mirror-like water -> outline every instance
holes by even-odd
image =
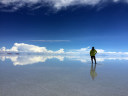
[[[128,84],[127,86],[128,80],[128,74],[127,76],[128,70],[127,71],[128,65],[128,58],[124,57],[120,57],[116,58],[112,57],[97,57],[97,65],[93,64],[93,66],[90,61],[90,58],[85,56],[47,56],[21,55],[23,56],[17,55],[10,55],[6,56],[0,56],[0,96],[128,96]]]

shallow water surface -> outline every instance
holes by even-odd
[[[68,57],[60,56],[23,56],[17,55],[19,56],[14,56],[8,55],[10,56],[0,56],[0,96],[128,96],[128,74],[127,76],[128,70],[128,59],[126,58],[107,58],[109,57],[103,58],[97,58],[97,65],[93,64],[93,66],[90,62],[90,58],[81,56],[66,56]]]

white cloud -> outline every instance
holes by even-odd
[[[2,47],[0,50],[1,51],[6,51],[6,47]]]
[[[6,47],[2,47],[0,50],[0,53],[4,53],[5,54],[10,53],[8,54],[13,54],[18,53],[16,54],[21,53],[19,54],[23,53],[36,54],[54,55],[56,54],[63,55],[88,55],[88,57],[91,49],[92,48],[88,47],[77,49],[71,49],[65,52],[63,48],[60,49],[56,51],[50,50],[49,51],[46,47],[42,47],[34,45],[22,43],[13,43],[15,44],[11,47],[13,48],[7,49]],[[108,51],[101,49],[95,49],[97,50],[97,54],[98,56],[103,55],[114,55],[121,56],[123,55],[128,56],[128,52],[114,52]]]
[[[124,2],[128,3],[128,0],[0,0],[1,5],[2,4],[1,8],[3,8],[3,9],[7,7],[12,6],[12,9],[8,9],[8,10],[13,11],[17,10],[22,7],[30,7],[28,8],[32,7],[32,9],[34,5],[37,5],[35,9],[40,8],[40,6],[47,6],[52,7],[58,10],[63,8],[67,8],[69,6],[80,5],[85,6],[89,5],[93,6],[107,2],[111,2],[115,3],[120,2]]]
[[[73,49],[67,52],[65,52],[66,54],[75,55],[89,55],[90,53],[90,49],[91,51],[90,47],[86,47],[86,48],[77,49]],[[117,56],[115,55],[119,56],[123,55],[128,56],[128,52],[114,52],[108,51],[101,49],[95,49],[97,50],[97,54],[98,56],[102,55],[106,55],[110,56],[114,55]]]
[[[104,50],[102,49],[97,49],[97,53],[104,53]]]
[[[87,48],[76,49],[72,49],[67,52],[64,53],[72,55],[71,54],[73,55],[78,54],[76,55],[81,54],[89,54],[90,48],[91,47],[85,47]]]
[[[21,52],[34,53],[40,53],[53,54],[60,54],[64,53],[64,49],[56,50],[58,51],[47,50],[47,48],[45,47],[41,47],[34,45],[27,44],[23,43],[14,43],[13,47],[9,49],[7,49],[4,47],[3,46],[0,50],[0,52],[6,52],[4,53],[9,52]]]
[[[82,48],[75,51],[82,52],[85,51],[83,52],[89,51],[89,48],[91,47],[86,47],[88,48]]]

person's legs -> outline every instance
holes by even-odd
[[[93,65],[93,56],[91,56],[91,61]]]
[[[95,65],[96,63],[96,59],[94,55]]]

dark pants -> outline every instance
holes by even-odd
[[[93,58],[95,60],[95,64],[96,64],[96,60],[95,56],[91,56],[91,60],[93,64]]]

